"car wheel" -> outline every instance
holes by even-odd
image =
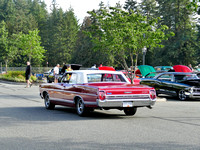
[[[50,110],[55,108],[55,105],[51,103],[51,101],[49,99],[49,95],[47,94],[46,93],[44,99],[45,107],[46,109],[50,109]]]
[[[158,96],[159,95],[157,90],[156,92],[156,96]]]
[[[179,99],[179,100],[183,101],[186,100],[187,96],[185,95],[185,91],[184,90],[180,90],[179,92],[178,90],[178,95],[177,95]]]
[[[77,114],[80,116],[85,116],[86,112],[87,112],[86,109],[86,108],[82,99],[80,98],[78,98],[77,101],[76,106]]]
[[[131,108],[126,108],[124,109],[124,113],[128,116],[136,115],[135,114],[137,110],[137,107],[129,107]]]

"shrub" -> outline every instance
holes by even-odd
[[[37,81],[37,77],[35,76],[31,76],[30,78],[31,82],[35,81],[33,82]]]
[[[7,74],[4,74],[0,75],[0,79],[12,81],[19,82],[26,82],[25,77],[25,72],[23,71],[8,71]],[[31,82],[35,82],[37,79],[37,77],[35,76],[31,76],[30,79]]]

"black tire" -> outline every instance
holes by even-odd
[[[49,95],[47,94],[45,94],[44,98],[45,108],[51,110],[55,108],[55,104],[54,103],[53,105],[49,99]]]
[[[156,96],[158,96],[159,95],[157,91],[156,92]]]
[[[76,102],[76,106],[77,114],[82,117],[86,115],[88,111],[87,110],[82,99],[80,98],[78,98]]]
[[[179,100],[183,101],[187,99],[187,95],[186,97],[185,92],[184,90],[181,90],[177,92],[177,96]]]
[[[137,107],[131,107],[129,108],[124,108],[124,112],[127,116],[131,116],[135,115],[136,111],[137,111]]]

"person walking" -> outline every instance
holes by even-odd
[[[59,75],[58,77],[59,73],[59,69],[60,65],[58,63],[54,68],[54,83],[58,83],[58,79]]]
[[[31,68],[30,63],[28,60],[26,69],[25,74],[26,82],[27,84],[25,88],[31,87],[32,85],[33,84],[29,81],[31,74]]]

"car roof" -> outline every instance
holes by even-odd
[[[72,71],[67,71],[70,73],[74,73],[72,72],[77,73],[82,73],[86,74],[97,73],[110,74],[122,74],[122,72],[114,71],[98,70],[76,70]]]
[[[157,75],[158,76],[166,74],[177,75],[189,75],[194,74],[196,73],[192,73],[180,72],[164,72]]]
[[[163,72],[163,74],[187,74],[185,75],[190,74],[194,74],[196,73],[188,72]]]

